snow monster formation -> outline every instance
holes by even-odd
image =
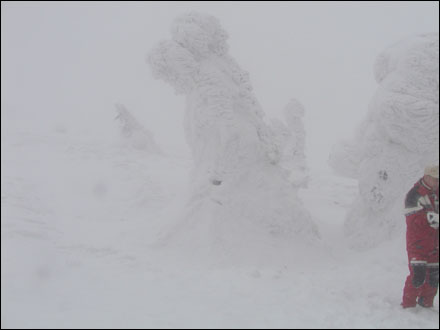
[[[359,183],[359,194],[346,219],[346,232],[353,241],[353,245],[359,248],[374,246],[398,234],[404,237],[405,225],[403,206],[405,195],[415,182],[422,176],[426,164],[438,164],[439,154],[439,42],[438,33],[415,36],[399,42],[391,46],[379,55],[374,66],[375,78],[379,86],[369,106],[368,114],[360,126],[354,140],[336,145],[330,157],[330,164],[337,173],[357,179]]]
[[[316,227],[297,196],[298,186],[288,180],[292,170],[281,166],[287,146],[293,144],[286,140],[295,135],[291,132],[283,137],[270,124],[265,122],[265,115],[254,94],[248,75],[228,53],[227,35],[215,17],[194,12],[177,17],[171,28],[172,40],[160,42],[149,54],[147,60],[152,69],[154,76],[172,85],[176,92],[186,94],[185,121],[184,125],[187,142],[191,148],[194,164],[191,175],[191,191],[186,215],[174,229],[173,237],[180,237],[194,244],[194,249],[199,251],[201,247],[208,247],[237,258],[252,258],[252,254],[260,254],[257,258],[261,258],[261,246],[267,254],[273,247],[275,252],[279,244],[290,244],[298,237],[314,239],[317,235]],[[287,131],[291,126],[280,123]],[[295,118],[290,125],[295,126]]]
[[[309,176],[307,163],[305,153],[305,137],[306,135],[303,122],[303,118],[305,113],[304,107],[297,99],[291,99],[285,108],[283,113],[286,124],[276,119],[272,119],[271,124],[272,131],[274,132],[278,149],[281,153],[279,164],[290,173],[289,179],[295,186],[302,187],[308,187]]]
[[[123,104],[117,103],[115,105],[117,114],[116,118],[120,123],[121,133],[124,139],[125,146],[128,147],[136,149],[134,150],[144,151],[151,154],[163,154],[160,148],[155,141],[153,134],[142,125],[126,108]]]

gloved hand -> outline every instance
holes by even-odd
[[[439,228],[439,214],[437,213],[432,212],[428,212],[427,214],[427,218],[428,222],[432,228],[437,229]]]

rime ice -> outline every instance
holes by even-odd
[[[379,55],[374,66],[375,78],[379,86],[369,105],[369,111],[354,140],[335,146],[330,158],[330,164],[339,173],[359,180],[359,197],[352,207],[347,217],[346,228],[348,234],[355,238],[357,246],[373,245],[404,229],[402,208],[404,196],[409,189],[423,174],[424,165],[438,163],[439,137],[439,45],[438,32],[409,38],[392,45]]]
[[[253,92],[248,73],[240,68],[236,61],[228,54],[227,35],[216,18],[196,13],[191,13],[177,18],[172,25],[172,40],[163,41],[149,54],[148,59],[154,75],[172,85],[177,93],[186,94],[185,123],[185,135],[193,154],[194,164],[191,178],[192,184],[192,196],[189,204],[191,223],[197,223],[196,218],[200,217],[199,222],[209,222],[216,229],[206,235],[213,235],[222,240],[234,241],[234,246],[244,245],[242,235],[253,231],[246,244],[261,244],[261,236],[271,240],[275,237],[291,238],[301,232],[307,237],[316,237],[316,231],[308,213],[296,195],[298,186],[307,183],[304,150],[304,133],[301,118],[305,110],[298,101],[293,101],[285,110],[287,124],[274,121],[267,124],[264,113]],[[268,200],[274,201],[268,206]]]

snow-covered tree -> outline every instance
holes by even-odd
[[[186,94],[185,125],[186,139],[192,151],[194,162],[192,176],[193,190],[191,196],[189,222],[197,224],[196,218],[217,230],[210,232],[220,240],[235,240],[236,245],[262,244],[261,237],[283,237],[290,239],[295,232],[309,233],[308,237],[315,236],[316,231],[308,213],[304,209],[296,194],[296,190],[288,180],[288,171],[284,170],[280,164],[282,153],[273,126],[265,121],[265,115],[253,92],[248,73],[240,68],[236,61],[228,54],[227,35],[215,17],[191,12],[176,19],[172,27],[172,40],[164,41],[151,51],[147,59],[155,76],[171,84],[177,93]],[[247,242],[243,241],[244,232],[253,233]],[[297,120],[293,117],[291,130],[296,128]],[[296,132],[292,132],[290,137],[296,136]]]
[[[285,108],[283,113],[285,121],[283,122],[277,119],[271,119],[271,128],[274,134],[274,139],[280,154],[279,165],[289,173],[289,179],[292,184],[299,187],[307,187],[309,178],[308,175],[308,170],[305,153],[305,131],[303,121],[304,113],[305,113],[303,105],[297,99],[291,99]]]
[[[124,105],[117,103],[115,105],[117,114],[116,119],[120,121],[121,132],[125,140],[129,146],[139,150],[142,150],[151,153],[162,153],[159,147],[155,142],[153,134],[147,130],[144,126],[140,124],[136,118],[128,111]]]
[[[379,86],[369,106],[368,114],[360,126],[354,139],[335,146],[330,158],[330,164],[339,173],[359,180],[359,196],[349,212],[346,223],[346,231],[354,240],[356,246],[371,246],[391,237],[396,233],[402,234],[405,224],[402,211],[405,194],[422,175],[424,166],[428,164],[438,164],[439,134],[439,44],[438,32],[409,38],[392,45],[379,55],[374,66],[375,78]]]
[[[292,99],[285,108],[284,115],[291,135],[284,150],[283,156],[284,154],[283,160],[292,164],[289,167],[291,171],[290,178],[292,182],[302,186],[307,186],[308,180],[308,168],[305,153],[305,139],[306,135],[303,120],[305,112],[303,105],[297,99]]]

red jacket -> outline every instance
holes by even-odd
[[[429,263],[438,262],[439,236],[439,230],[431,227],[427,219],[427,213],[432,212],[439,213],[439,192],[437,188],[436,192],[421,179],[414,186],[408,193],[405,200],[405,211],[407,227],[406,242],[407,240],[407,249],[409,260],[425,261]]]

